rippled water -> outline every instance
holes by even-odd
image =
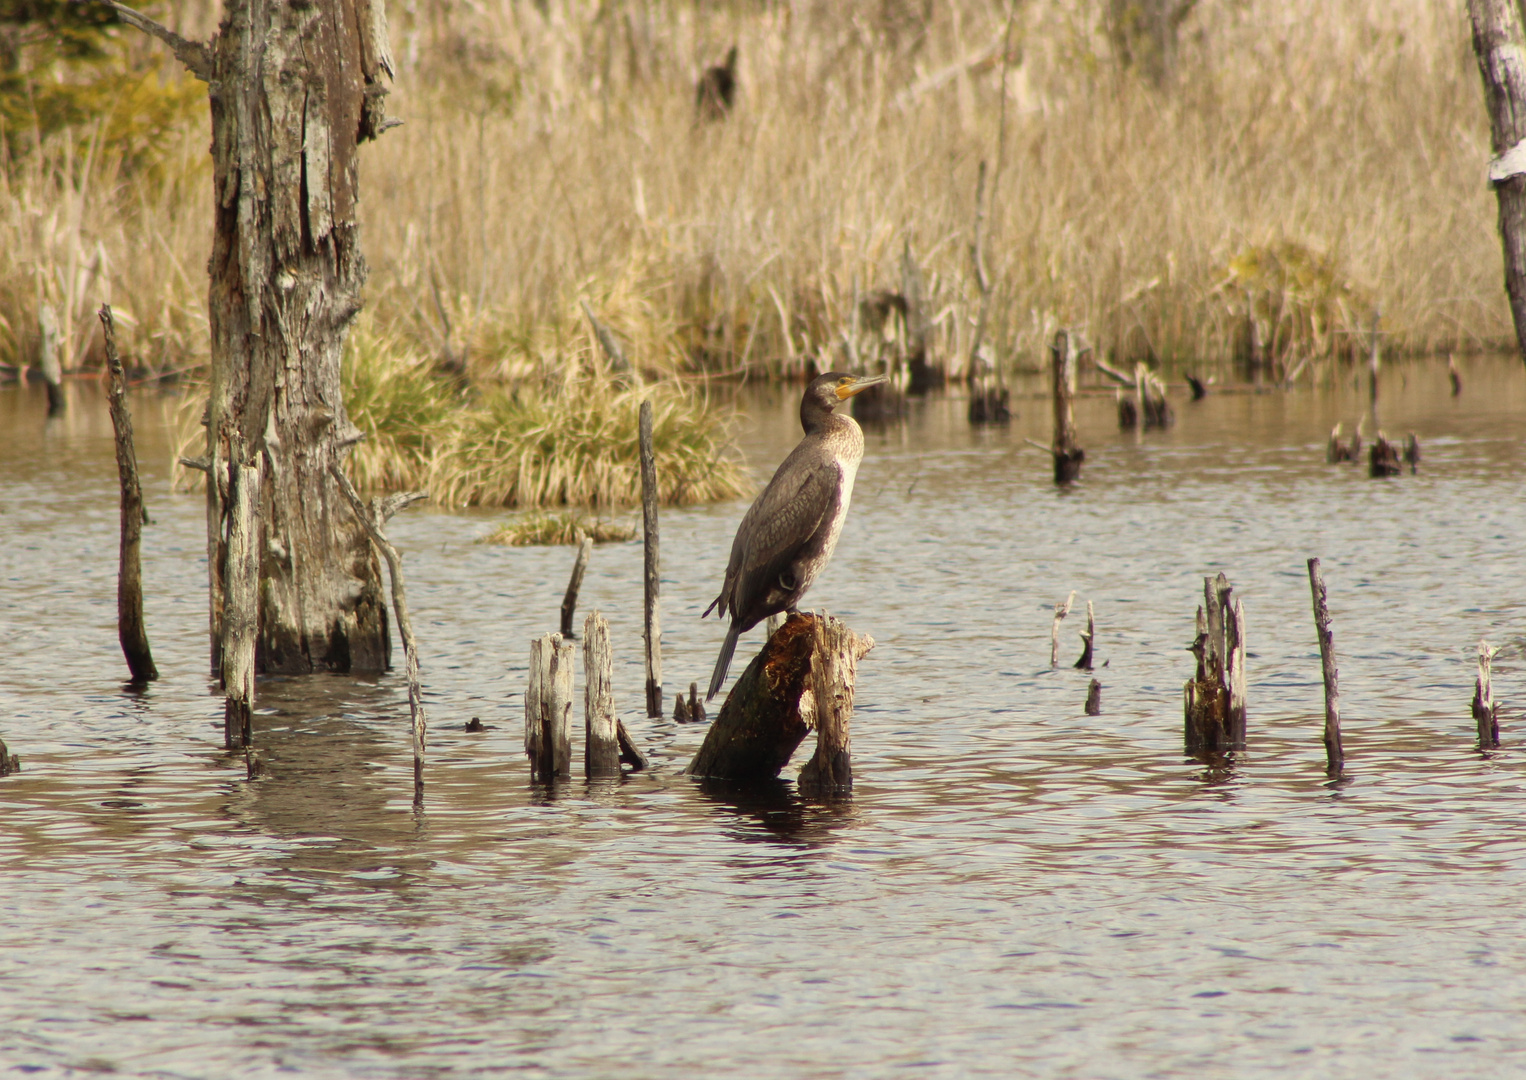
[[[221,748],[221,704],[207,679],[201,500],[169,492],[165,404],[145,393],[134,400],[152,524],[144,539],[148,626],[162,681],[131,695],[115,637],[116,477],[102,400],[78,387],[69,417],[47,426],[40,389],[0,387],[0,731],[24,767],[0,783],[0,1066],[46,1076],[92,1071],[155,1076],[672,1076],[1509,1076],[1526,1050],[1526,838],[1522,834],[1522,644],[1526,637],[1526,374],[1517,361],[1472,361],[1453,400],[1440,367],[1397,365],[1385,386],[1384,420],[1423,441],[1422,471],[1384,482],[1322,461],[1329,426],[1362,411],[1359,388],[1177,399],[1177,426],[1141,437],[1118,433],[1107,397],[1081,401],[1084,482],[1058,493],[1025,436],[1048,439],[1045,403],[1023,397],[1010,430],[970,431],[958,401],[930,401],[902,428],[872,436],[840,551],[809,597],[879,641],[860,669],[851,801],[803,803],[789,782],[752,792],[703,786],[680,775],[703,730],[641,716],[639,544],[597,548],[583,596],[611,617],[620,710],[655,766],[620,783],[534,790],[523,758],[520,695],[531,636],[554,629],[571,551],[477,546],[495,515],[409,511],[390,527],[404,552],[433,728],[426,812],[411,812],[405,699],[400,677],[263,680],[255,729],[270,775],[253,783]],[[1181,694],[1202,575],[1223,569],[1245,602],[1249,643],[1250,750],[1227,776],[1181,756]],[[669,690],[708,675],[722,631],[697,616],[716,591],[741,503],[664,513],[664,667]],[[1350,778],[1324,779],[1319,668],[1303,560],[1323,558],[1338,649]],[[1064,667],[1049,669],[1050,607],[1073,589],[1096,606],[1103,715],[1085,717],[1075,615],[1064,624]],[[1468,706],[1478,638],[1505,646],[1495,664],[1505,749],[1476,752]],[[796,437],[792,400],[748,398],[743,444],[765,471]]]

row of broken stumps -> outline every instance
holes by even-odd
[[[846,795],[852,788],[850,723],[853,710],[857,664],[875,644],[871,638],[853,632],[838,619],[817,613],[793,612],[777,627],[734,685],[685,773],[697,777],[743,782],[777,778],[808,734],[816,731],[816,750],[796,780],[803,793],[823,796]],[[563,634],[548,634],[532,640],[527,690],[524,697],[525,745],[533,782],[552,783],[573,779],[572,736],[575,647]],[[607,620],[596,610],[585,618],[582,639],[584,678],[584,776],[589,780],[619,778],[624,764],[638,771],[649,764],[615,713],[612,686],[612,657]],[[674,719],[705,719],[696,686],[691,685],[689,702],[679,693]]]

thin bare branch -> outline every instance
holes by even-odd
[[[208,44],[187,39],[152,19],[114,0],[103,0],[104,4],[116,13],[123,22],[162,41],[170,47],[179,61],[198,79],[207,83],[212,82],[213,68],[212,53]]]

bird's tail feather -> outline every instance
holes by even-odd
[[[740,633],[737,623],[732,623],[727,632],[707,691],[707,700],[713,699],[720,690],[726,679]]]

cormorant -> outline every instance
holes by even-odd
[[[732,618],[706,695],[713,698],[724,683],[739,636],[772,614],[792,611],[832,556],[845,519],[864,445],[862,430],[852,418],[834,413],[835,407],[862,391],[886,381],[885,375],[857,377],[839,372],[828,372],[815,378],[806,388],[799,411],[805,436],[782,463],[742,520],[735,537],[721,592],[703,615],[715,610]]]

